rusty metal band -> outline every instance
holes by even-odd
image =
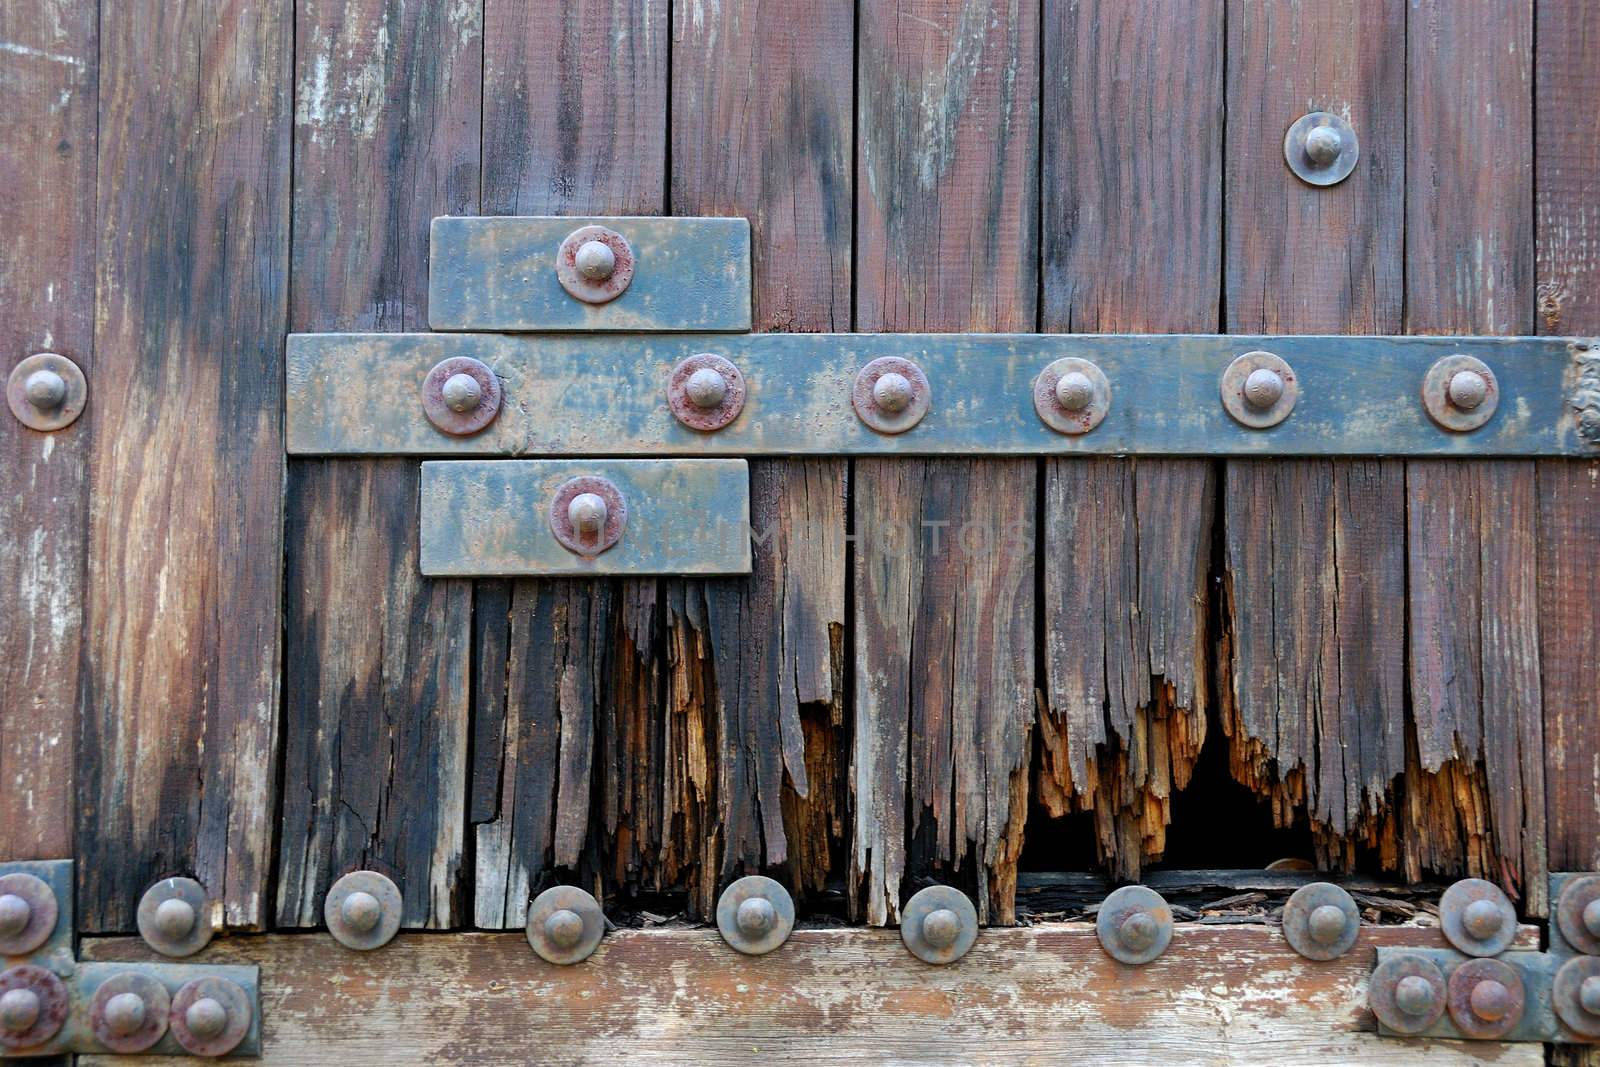
[[[1133,454],[1239,456],[1600,456],[1600,434],[1585,434],[1583,371],[1600,341],[1551,338],[1144,335],[629,334],[627,335],[331,334],[290,336],[287,351],[287,449],[291,454],[539,456],[998,455]],[[418,398],[431,367],[454,356],[480,360],[497,374],[506,397],[499,417],[479,434],[461,439],[434,428]],[[712,433],[691,429],[676,419],[668,393],[675,367],[702,352],[730,360],[742,370],[748,392],[739,416]],[[903,433],[879,432],[856,415],[851,396],[859,371],[884,356],[909,360],[925,373],[933,397],[927,414]],[[1297,402],[1281,423],[1258,429],[1231,417],[1219,393],[1224,375],[1238,356],[1269,352],[1291,367]],[[1461,355],[1483,362],[1494,374],[1498,409],[1482,426],[1455,432],[1431,419],[1423,399],[1429,372],[1442,358]],[[1087,433],[1060,433],[1036,409],[1035,382],[1055,362],[1068,358],[1086,360],[1103,373],[1111,391],[1105,416]]]

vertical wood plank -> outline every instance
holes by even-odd
[[[140,891],[161,875],[193,874],[218,902],[215,918],[231,926],[259,926],[270,859],[276,784],[283,480],[282,357],[288,269],[291,5],[284,0],[262,3],[135,0],[101,10],[96,368],[90,413],[93,437],[78,825],[79,916],[84,931],[129,930]]]
[[[1417,462],[1407,463],[1410,593],[1410,680],[1421,773],[1407,776],[1411,818],[1452,803],[1462,815],[1433,831],[1424,819],[1405,843],[1407,874],[1456,866],[1498,881],[1534,916],[1545,913],[1545,832],[1544,783],[1536,580],[1537,576],[1533,462]],[[1408,39],[1406,330],[1413,333],[1529,333],[1534,319],[1532,84],[1533,10],[1529,0],[1504,0],[1472,10],[1440,0],[1410,0]],[[1481,780],[1472,767],[1481,756],[1485,765]],[[1439,775],[1449,760],[1460,765]]]
[[[0,601],[8,605],[8,621],[0,633],[0,811],[0,860],[61,858],[72,854],[79,667],[83,620],[86,489],[90,420],[83,418],[65,430],[47,434],[30,430],[0,411]],[[96,9],[66,0],[16,0],[0,12],[0,184],[0,234],[0,292],[0,374],[35,352],[54,351],[72,359],[85,371],[94,403],[95,204],[98,29]]]
[[[856,631],[853,884],[873,925],[897,919],[905,876],[962,880],[975,894],[984,920],[1009,923],[1026,801],[1033,707],[1033,538],[1037,467],[1030,461],[858,461],[854,497]],[[871,0],[859,9],[857,64],[857,328],[864,330],[1033,330],[1037,325],[1038,246],[1039,14],[1035,0]]]
[[[417,464],[409,460],[295,461],[290,467],[286,563],[285,768],[276,919],[283,926],[318,926],[330,882],[354,868],[382,869],[400,885],[406,927],[450,927],[458,919],[465,808],[471,604],[469,582],[424,580],[418,569]],[[434,215],[472,213],[477,209],[481,15],[476,3],[442,5],[415,0],[301,0],[297,12],[292,330],[426,330],[428,227]]]
[[[669,769],[659,761],[668,727],[662,722],[659,582],[555,580],[478,583],[476,743],[470,801],[476,848],[474,923],[487,928],[521,926],[529,900],[559,872],[601,894],[612,886],[660,889],[676,880],[681,864],[662,839],[679,821],[666,812]],[[617,5],[601,0],[556,5],[533,0],[484,0],[483,212],[487,214],[660,214],[666,202],[667,5]]]
[[[1045,461],[1044,612],[1047,713],[1040,716],[1042,748],[1037,783],[1039,800],[1051,815],[1093,809],[1100,858],[1118,877],[1136,880],[1144,863],[1162,856],[1173,791],[1185,785],[1206,733],[1207,582],[1215,492],[1210,461],[1071,459]],[[1176,7],[1161,0],[1045,0],[1043,51],[1043,330],[1070,332],[1210,332],[1218,320],[1221,270],[1222,0]]]
[[[749,578],[686,584],[684,594],[704,596],[715,683],[714,703],[719,737],[717,795],[725,848],[717,869],[700,874],[709,882],[747,870],[786,865],[788,884],[797,891],[823,889],[843,830],[848,782],[840,755],[847,747],[843,721],[847,464],[841,460],[780,460],[751,463],[754,568]],[[853,6],[844,0],[797,0],[777,6],[674,7],[671,201],[676,214],[743,215],[752,222],[755,329],[763,331],[848,331],[851,327]]]
[[[1231,461],[1225,466],[1227,652],[1219,672],[1234,776],[1271,800],[1274,816],[1282,825],[1309,816],[1323,866],[1353,866],[1358,842],[1373,844],[1392,827],[1392,784],[1404,768],[1405,510],[1403,465],[1392,461]],[[1227,331],[1243,333],[1395,333],[1402,327],[1405,146],[1405,9],[1403,0],[1234,2],[1228,18]],[[1350,177],[1335,187],[1313,187],[1298,180],[1285,164],[1283,144],[1287,127],[1311,109],[1341,114],[1360,137],[1360,161]]]

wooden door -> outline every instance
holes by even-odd
[[[0,417],[0,861],[73,858],[83,959],[150,958],[134,934],[141,893],[172,874],[203,885],[218,938],[198,961],[260,964],[264,1059],[280,1063],[750,1062],[1543,1062],[1543,1046],[1379,1038],[1365,1003],[1374,945],[1442,945],[1429,910],[1454,878],[1490,879],[1535,927],[1550,917],[1547,873],[1600,868],[1600,459],[833,457],[752,459],[748,478],[755,525],[778,531],[743,578],[423,578],[417,457],[305,458],[284,453],[285,338],[292,333],[427,331],[430,220],[441,215],[736,216],[751,220],[756,332],[1579,335],[1600,332],[1600,8],[1582,0],[786,0],[782,3],[501,0],[7,0],[0,16],[0,330],[6,368],[48,350],[83,368],[90,401],[81,420],[49,433]],[[1277,908],[1306,875],[1263,870],[1319,870],[1361,894],[1370,939],[1339,962],[1311,969],[1276,936]],[[1178,940],[1150,969],[1112,965],[1085,921],[1111,886],[1144,880],[1181,907]],[[776,877],[795,896],[801,927],[779,954],[736,957],[710,927],[722,889],[751,872]],[[533,895],[560,883],[592,891],[616,927],[584,966],[553,968],[520,935]],[[911,893],[936,882],[966,893],[987,929],[959,966],[932,969],[904,954],[894,928]],[[321,930],[330,885],[358,868],[394,879],[404,934],[376,953],[351,954]],[[1344,116],[1359,135],[1360,163],[1338,186],[1305,185],[1284,166],[1284,131],[1316,109]],[[997,515],[1032,535],[972,554],[939,533]],[[866,534],[892,525],[916,532],[909,549]]]

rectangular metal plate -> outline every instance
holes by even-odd
[[[293,454],[670,455],[986,454],[1355,455],[1600,455],[1576,433],[1572,396],[1584,343],[1552,338],[1349,337],[812,334],[599,336],[529,336],[418,334],[291,335],[288,343],[287,448]],[[501,376],[505,397],[498,419],[475,437],[453,437],[434,429],[423,414],[419,387],[435,362],[452,356],[475,356]],[[748,389],[744,412],[721,432],[701,433],[678,424],[666,405],[666,382],[677,362],[700,351],[721,354],[740,367]],[[885,354],[914,359],[929,377],[933,407],[918,426],[896,437],[873,432],[854,415],[849,394],[858,368]],[[1483,359],[1497,376],[1503,399],[1489,424],[1472,433],[1449,433],[1430,422],[1420,402],[1420,384],[1434,360],[1456,352]],[[1287,420],[1271,430],[1247,430],[1224,412],[1219,377],[1234,357],[1257,348],[1275,352],[1290,363],[1299,381],[1299,402]],[[1101,426],[1073,438],[1048,429],[1033,409],[1032,382],[1044,366],[1065,355],[1093,360],[1110,379],[1110,410]]]
[[[748,331],[751,327],[751,252],[749,223],[744,218],[578,217],[441,217],[433,219],[430,244],[429,321],[434,330],[530,331]],[[562,242],[573,231],[585,225],[603,225],[625,236],[637,263],[631,282],[622,294],[605,304],[588,304],[566,293],[556,277],[556,254]]]
[[[748,468],[744,460],[547,461],[467,461],[422,463],[421,489],[421,571],[428,576],[623,575],[746,575],[751,569]],[[627,515],[620,541],[591,559],[573,553],[556,540],[550,521],[551,506],[559,488],[572,478],[594,474],[613,481],[625,502]]]
[[[1525,1007],[1523,1017],[1508,1035],[1496,1040],[1507,1042],[1570,1042],[1575,1039],[1557,1020],[1551,1001],[1551,984],[1560,960],[1546,953],[1514,950],[1501,953],[1495,958],[1517,969],[1524,979]],[[1377,964],[1394,955],[1421,956],[1438,966],[1447,983],[1455,969],[1472,958],[1450,948],[1392,948],[1378,947]],[[1433,1038],[1455,1040],[1471,1040],[1456,1027],[1447,1010],[1433,1026],[1418,1034],[1399,1034],[1378,1023],[1378,1031],[1382,1036],[1403,1039]]]

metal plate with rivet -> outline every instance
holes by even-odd
[[[227,978],[207,976],[185,983],[172,998],[169,1023],[173,1035],[183,1049],[197,1056],[216,1057],[225,1055],[237,1048],[250,1030],[254,1012],[249,995],[237,984]]]
[[[1600,446],[1579,436],[1572,390],[1581,342],[1564,338],[1426,337],[785,334],[741,335],[562,335],[336,334],[291,336],[287,350],[286,449],[295,455],[444,455],[577,456],[1000,455],[1429,456],[1600,455]],[[433,428],[418,405],[417,386],[436,363],[453,356],[471,356],[495,370],[506,395],[496,421],[476,435],[455,438]],[[1496,418],[1473,434],[1450,433],[1433,423],[1418,400],[1419,384],[1434,361],[1459,352],[1492,363],[1504,401]],[[857,418],[850,394],[859,370],[882,355],[912,359],[938,388],[937,402],[911,433],[879,434]],[[1268,348],[1293,366],[1300,395],[1292,416],[1266,433],[1235,421],[1218,401],[1219,376],[1241,351]],[[663,385],[681,361],[710,350],[739,365],[748,388],[741,416],[714,434],[681,424],[663,400]],[[1068,356],[1092,361],[1115,386],[1117,399],[1093,433],[1064,435],[1046,425],[1035,408],[1034,387],[1041,368]]]
[[[892,435],[904,433],[917,425],[926,415],[931,405],[931,386],[923,369],[912,361],[898,357],[887,356],[872,360],[857,373],[852,386],[851,403],[860,420],[877,433]]]
[[[1498,1039],[1510,1033],[1522,1019],[1525,1006],[1526,991],[1520,973],[1502,960],[1478,958],[1464,962],[1453,970],[1447,980],[1448,1010],[1453,1022],[1468,1037],[1481,1040]]]
[[[1572,958],[1565,962],[1556,973],[1551,990],[1552,1003],[1559,1020],[1576,1034],[1587,1039],[1600,1039],[1600,957],[1586,955]]]
[[[1282,357],[1268,351],[1251,351],[1236,357],[1223,372],[1220,383],[1221,396],[1224,408],[1233,419],[1245,427],[1257,430],[1275,427],[1289,417],[1299,398],[1299,380],[1293,369]]]
[[[137,921],[141,937],[156,951],[171,957],[186,957],[199,951],[211,941],[213,929],[205,890],[197,881],[183,877],[171,877],[152,885],[141,898],[137,912]]]
[[[1343,182],[1353,171],[1359,158],[1359,143],[1355,130],[1345,118],[1335,113],[1318,111],[1307,114],[1294,122],[1287,131],[1284,144],[1285,159],[1292,172],[1303,181],[1313,186],[1330,186]]]
[[[1486,424],[1498,408],[1500,397],[1499,383],[1492,369],[1483,361],[1470,355],[1454,354],[1437,360],[1425,374],[1421,388],[1422,403],[1429,417],[1444,430],[1463,433],[1476,430]]]
[[[751,327],[751,251],[749,222],[741,218],[440,217],[433,220],[430,245],[429,322],[434,330],[507,331],[748,331]],[[595,246],[597,233],[616,236],[599,240],[610,260]]]
[[[1570,877],[1562,887],[1556,902],[1555,916],[1561,935],[1574,950],[1591,955],[1600,954],[1600,875],[1587,874]]]
[[[719,898],[716,910],[716,919],[719,932],[728,945],[747,955],[760,955],[773,951],[786,941],[793,929],[795,914],[792,897],[782,884],[766,876],[753,875],[740,878],[728,886]]]
[[[975,906],[965,894],[951,886],[933,885],[920,890],[908,900],[901,913],[901,939],[907,950],[913,955],[930,964],[948,964],[964,956],[974,944],[979,932],[978,918]]]
[[[1035,409],[1042,421],[1053,430],[1066,435],[1079,435],[1093,431],[1104,419],[1111,404],[1111,387],[1103,371],[1091,361],[1066,356],[1049,364],[1035,380],[1033,392]]]
[[[1341,957],[1353,947],[1360,934],[1361,920],[1359,908],[1348,892],[1336,885],[1326,882],[1314,882],[1301,887],[1292,894],[1283,910],[1282,927],[1286,940],[1299,955],[1312,960],[1325,961]]]
[[[735,420],[744,408],[746,385],[742,374],[732,362],[715,353],[697,353],[679,363],[673,370],[668,383],[668,399],[671,410],[680,423],[691,429],[708,433],[720,430]]]
[[[392,880],[380,872],[361,870],[348,873],[340,878],[331,886],[325,899],[324,916],[331,935],[346,947],[362,951],[376,949],[388,943],[399,930],[403,910],[400,890]]]
[[[596,950],[605,933],[605,921],[601,904],[590,894],[577,886],[553,886],[538,895],[529,907],[525,927],[525,935],[530,945],[539,956],[548,962],[559,965],[571,965],[585,960]]]
[[[1510,946],[1517,933],[1517,914],[1505,893],[1492,883],[1482,879],[1464,879],[1452,884],[1441,896],[1439,907],[1440,922],[1443,933],[1452,946],[1468,956],[1487,957],[1498,955]]]
[[[46,882],[33,875],[21,871],[0,876],[0,956],[18,956],[30,954],[46,943],[54,930],[58,919],[58,905],[54,893]]]
[[[498,377],[483,362],[470,357],[458,356],[442,360],[428,371],[421,385],[422,408],[429,422],[440,431],[451,436],[469,436],[480,432],[497,418],[502,402],[502,389]]]
[[[0,1048],[15,1050],[29,1049],[47,1042],[60,1031],[70,1012],[70,997],[64,982],[46,968],[32,964],[23,964],[0,972]]]
[[[1428,1029],[1442,1017],[1447,1007],[1447,989],[1443,972],[1431,961],[1415,954],[1395,953],[1380,959],[1369,980],[1369,1005],[1382,1025],[1398,1034],[1416,1034]]]
[[[171,1001],[169,991],[160,981],[142,972],[128,971],[109,978],[96,989],[90,1003],[90,1024],[96,1039],[112,1051],[125,1054],[141,1052],[154,1046],[167,1031]]]
[[[748,467],[743,460],[705,459],[697,460],[543,460],[431,462],[421,464],[421,571],[428,575],[481,576],[627,574],[745,574],[752,568]]]
[[[19,362],[9,375],[6,392],[9,407],[18,420],[31,429],[47,432],[63,429],[76,421],[82,413],[87,403],[87,384],[83,372],[73,360],[56,353],[45,352],[31,355]]]
[[[1096,919],[1096,931],[1100,943],[1107,953],[1123,963],[1138,965],[1152,961],[1166,951],[1173,934],[1173,922],[1171,908],[1162,896],[1145,886],[1131,885],[1117,889],[1107,896],[1100,906]]]

